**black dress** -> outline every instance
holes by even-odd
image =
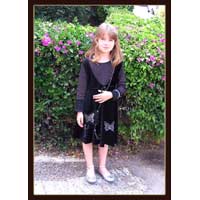
[[[118,100],[113,98],[108,100],[103,103],[94,102],[93,95],[99,94],[98,90],[104,90],[108,87],[110,80],[108,80],[106,84],[103,84],[98,81],[98,79],[93,72],[91,68],[91,62],[86,58],[83,62],[84,69],[87,75],[87,87],[85,92],[85,96],[83,102],[84,125],[84,128],[81,128],[81,138],[82,142],[86,143],[100,144],[103,148],[104,144],[113,146],[117,144],[118,126]],[[113,69],[113,74],[110,86],[107,90],[112,92],[114,90],[118,87],[119,79],[119,72],[123,64],[121,63],[114,68]],[[99,110],[99,118],[98,122],[96,126],[94,126],[94,114],[97,109]],[[98,109],[99,105],[101,107]]]

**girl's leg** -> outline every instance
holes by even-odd
[[[108,150],[108,145],[104,145],[104,147],[100,147],[100,146],[98,147],[99,159],[99,172],[103,177],[106,181],[111,182],[113,182],[115,179],[113,175],[111,174],[110,173],[107,169],[106,166],[106,161]]]
[[[99,169],[100,173],[105,174],[110,174],[108,170],[106,168],[106,162],[108,150],[108,145],[104,145],[104,147],[102,147],[98,146],[99,162]]]
[[[94,169],[93,158],[93,147],[92,143],[87,144],[83,143],[82,143],[84,154],[86,162],[86,165],[87,169],[86,178],[89,183],[94,183],[96,182],[96,178]]]
[[[94,167],[93,160],[93,144],[91,143],[88,144],[82,143],[83,150],[86,162],[87,169],[88,168]]]

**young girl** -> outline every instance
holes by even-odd
[[[91,48],[86,52],[85,57],[82,63],[79,78],[77,92],[76,108],[75,109],[77,113],[77,124],[81,127],[82,131],[81,136],[83,149],[87,167],[86,180],[90,183],[96,183],[96,178],[93,161],[93,144],[98,145],[99,162],[98,171],[101,176],[108,182],[114,182],[114,176],[106,169],[106,161],[108,150],[108,145],[113,146],[117,143],[118,121],[118,99],[126,92],[125,81],[125,76],[122,63],[122,56],[116,28],[107,23],[102,23],[97,29]]]

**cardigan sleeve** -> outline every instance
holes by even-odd
[[[117,88],[112,91],[113,96],[113,100],[117,100],[118,99],[125,94],[126,90],[126,79],[124,70],[123,63],[122,64],[122,65],[120,69],[119,74]]]
[[[81,65],[80,71],[79,73],[78,84],[76,96],[76,100],[75,111],[78,112],[83,112],[83,106],[85,94],[87,86],[87,76],[85,68],[86,62],[85,60],[84,60]]]

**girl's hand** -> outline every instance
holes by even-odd
[[[93,100],[94,98],[95,102],[102,103],[112,98],[113,97],[112,92],[108,91],[102,91],[102,93],[95,95],[93,95]]]
[[[84,124],[83,118],[84,120],[83,115],[83,113],[82,112],[78,112],[77,115],[77,122],[80,127],[83,127],[83,122]]]

